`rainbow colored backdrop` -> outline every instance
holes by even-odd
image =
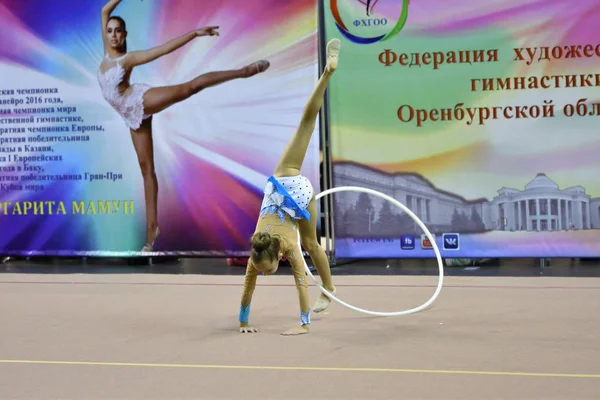
[[[600,7],[594,0],[493,0],[477,4],[463,1],[411,0],[406,22],[395,36],[388,33],[400,17],[403,0],[373,1],[373,18],[386,18],[391,24],[364,27],[366,1],[337,0],[340,16],[353,35],[384,36],[388,40],[367,44],[348,41],[336,25],[327,0],[323,0],[325,13],[324,35],[342,39],[340,66],[329,86],[330,128],[335,177],[346,162],[384,174],[413,173],[430,182],[437,191],[450,192],[466,200],[493,199],[503,187],[520,190],[542,171],[562,189],[581,185],[592,199],[600,199],[598,116],[564,117],[562,107],[583,98],[598,103],[597,86],[527,90],[471,91],[471,79],[597,74],[598,56],[527,63],[514,61],[514,48],[600,45]],[[147,49],[205,25],[220,25],[220,38],[200,38],[174,53],[134,71],[132,81],[158,86],[180,83],[205,72],[239,67],[265,57],[272,63],[268,73],[214,87],[154,117],[155,163],[159,181],[159,222],[162,232],[155,249],[164,254],[211,255],[243,255],[257,220],[264,185],[295,128],[318,75],[317,0],[264,1],[124,0],[115,13],[127,20],[129,50]],[[5,215],[0,208],[0,253],[34,255],[135,255],[145,242],[145,215],[142,177],[127,127],[101,96],[96,73],[103,56],[99,12],[105,0],[0,0],[0,101],[10,99],[2,90],[57,88],[64,105],[76,108],[85,125],[103,125],[104,131],[89,133],[90,142],[53,142],[51,155],[61,155],[63,161],[42,163],[43,174],[123,173],[118,181],[43,181],[43,191],[12,190],[1,185],[0,204],[51,201],[134,201],[135,215]],[[445,257],[600,257],[600,208],[595,201],[591,229],[545,232],[494,230],[461,236],[461,251],[443,252]],[[540,105],[551,98],[555,107],[555,118],[489,120],[484,124],[467,125],[465,121],[426,122],[422,128],[399,120],[396,111],[405,103],[417,109],[453,108],[458,102],[470,107]],[[341,257],[433,257],[431,250],[403,251],[398,237],[368,240],[338,234],[354,219],[343,219],[336,209],[336,256]],[[387,48],[399,54],[498,49],[498,62],[415,67],[383,66],[377,56]],[[316,130],[303,170],[319,191],[319,148]],[[0,168],[4,177],[13,174],[8,156],[15,133],[0,133]],[[0,130],[11,127],[2,122],[11,106],[0,102]],[[25,139],[40,134],[27,132]]]
[[[600,137],[598,130],[600,116],[564,117],[562,110],[566,104],[576,105],[579,99],[587,98],[590,103],[600,103],[597,86],[531,90],[471,91],[471,79],[501,78],[558,75],[598,74],[599,56],[537,62],[539,51],[531,65],[515,61],[514,49],[542,47],[600,45],[600,4],[594,0],[494,0],[479,2],[452,0],[411,0],[406,24],[398,34],[387,41],[368,44],[353,42],[342,35],[331,8],[331,0],[325,0],[325,34],[327,39],[341,37],[343,50],[337,75],[330,85],[330,119],[335,187],[346,183],[336,183],[335,176],[347,162],[379,171],[383,174],[414,173],[431,182],[436,189],[449,192],[468,200],[493,199],[503,187],[521,189],[539,173],[544,173],[562,189],[581,185],[592,199],[600,198]],[[589,230],[544,232],[517,232],[497,231],[461,236],[461,251],[443,252],[446,257],[600,256],[600,227],[597,221]],[[544,100],[554,100],[555,118],[489,120],[483,125],[467,125],[466,121],[428,121],[421,127],[400,121],[397,115],[400,106],[408,104],[416,109],[453,109],[460,102],[466,107],[524,106],[543,105]],[[402,0],[378,0],[371,17],[366,17],[364,0],[337,0],[335,5],[349,31],[356,36],[369,37],[386,34],[400,18]],[[386,67],[379,62],[379,54],[387,49],[402,54],[437,52],[498,49],[498,63],[442,64],[437,70],[430,65],[407,67],[399,63]],[[336,234],[336,253],[338,257],[434,257],[430,250],[402,251],[397,235],[390,241],[364,241]],[[351,222],[351,216],[343,218],[337,209],[336,231]],[[377,18],[388,18],[386,27],[372,21]],[[599,211],[597,204],[591,210],[596,217]],[[371,19],[370,26],[362,22]]]
[[[220,25],[220,37],[199,38],[172,54],[133,71],[132,81],[157,86],[180,83],[206,72],[240,67],[263,58],[271,61],[271,68],[264,74],[210,88],[154,117],[154,146],[156,170],[159,182],[159,222],[162,233],[155,247],[156,251],[202,255],[234,255],[246,250],[258,216],[263,187],[299,121],[302,109],[317,79],[317,5],[315,0],[266,1],[262,0],[227,1],[167,0],[124,0],[113,13],[127,20],[129,50],[146,49],[203,26]],[[62,155],[63,161],[42,164],[46,174],[123,173],[123,181],[45,181],[41,192],[0,191],[0,202],[130,200],[135,204],[135,215],[0,215],[0,254],[65,254],[128,255],[139,251],[145,242],[145,218],[143,182],[128,129],[120,118],[102,98],[96,75],[103,56],[100,20],[100,12],[105,0],[0,0],[0,90],[38,88],[58,88],[64,106],[74,106],[86,125],[103,125],[104,132],[90,132],[90,142],[53,143],[54,155]],[[319,190],[319,137],[315,131],[303,172]]]

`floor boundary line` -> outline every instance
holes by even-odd
[[[233,370],[261,370],[284,371],[345,372],[397,373],[431,374],[469,375],[478,376],[504,376],[527,377],[568,378],[600,379],[600,374],[551,373],[531,372],[476,371],[460,370],[411,369],[389,368],[343,367],[321,367],[299,366],[269,366],[233,365],[189,364],[114,362],[74,361],[31,360],[7,359],[0,360],[0,364],[15,364],[67,366],[97,366],[124,367],[169,368],[208,369]]]
[[[239,287],[243,286],[243,282],[237,283],[183,282],[109,282],[55,281],[0,281],[0,284],[29,285],[97,285],[150,286],[185,286],[230,287]],[[509,289],[516,290],[520,289],[527,290],[600,290],[600,286],[550,286],[488,285],[457,285],[445,284],[442,286],[446,289],[452,288],[457,289]],[[376,288],[436,288],[438,285],[398,284],[335,284],[339,287]],[[281,284],[257,283],[257,287],[291,287],[295,284]]]

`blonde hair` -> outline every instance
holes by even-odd
[[[257,232],[250,238],[251,250],[251,258],[254,263],[259,263],[266,259],[270,261],[278,259],[278,255],[281,247],[281,239],[266,232]]]

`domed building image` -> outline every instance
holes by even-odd
[[[536,177],[526,185],[524,191],[510,188],[503,188],[499,190],[499,194],[483,208],[488,208],[488,213],[495,230],[522,231],[552,231],[592,229],[594,224],[598,229],[598,209],[599,199],[593,201],[582,186],[575,186],[561,190],[558,185],[543,173],[538,173]],[[592,202],[594,202],[595,220],[592,225]]]
[[[414,212],[428,227],[432,233],[455,232],[476,234],[488,231],[518,231],[543,232],[600,229],[600,198],[592,198],[581,185],[562,189],[544,173],[538,173],[522,190],[504,187],[498,190],[498,195],[491,200],[484,198],[470,200],[436,187],[420,175],[413,173],[388,174],[363,165],[349,162],[336,162],[333,169],[334,185],[367,187],[384,193],[398,200]],[[335,194],[335,228],[337,237],[386,237],[408,233],[421,233],[420,229],[408,216],[387,202],[373,196],[350,192]]]

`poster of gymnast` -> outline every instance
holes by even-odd
[[[334,186],[356,185],[382,191],[407,205],[431,230],[444,257],[600,257],[600,138],[597,127],[600,120],[599,74],[597,66],[600,59],[600,11],[595,0],[545,2],[543,6],[530,0],[493,1],[475,7],[469,1],[416,0],[325,0],[325,38],[341,37],[344,54],[344,64],[329,91]],[[346,193],[335,195],[335,244],[337,257],[435,257],[427,240],[421,241],[421,231],[408,216],[370,196]]]
[[[266,7],[263,1],[129,0],[0,0],[0,189],[0,254],[55,255],[139,255],[141,251],[170,255],[247,255],[267,179],[300,119],[303,107],[318,77],[317,1],[311,0],[272,2]],[[317,134],[313,136],[302,173],[318,186],[319,179],[319,143]]]

